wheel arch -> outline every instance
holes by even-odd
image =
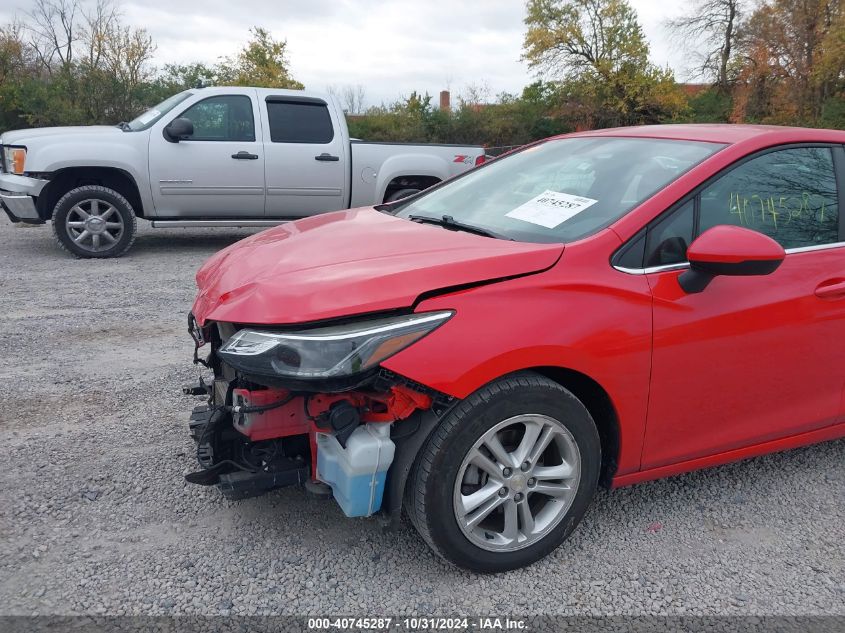
[[[379,167],[375,190],[376,194],[375,200],[383,200],[387,197],[390,186],[395,190],[397,181],[402,181],[423,183],[428,182],[428,186],[448,178],[450,174],[450,167],[448,162],[440,156],[417,152],[412,150],[388,157]],[[410,186],[410,184],[398,185],[402,188]],[[413,179],[423,179],[414,181]]]
[[[97,185],[113,189],[122,195],[130,204],[138,217],[144,217],[144,208],[140,190],[133,176],[128,171],[115,167],[83,166],[62,168],[52,173],[50,180],[36,200],[36,206],[40,216],[45,220],[51,219],[56,203],[69,191],[80,186],[89,185]]]
[[[601,444],[602,458],[599,480],[601,485],[609,488],[616,473],[620,456],[621,444],[621,434],[618,414],[608,391],[593,378],[581,372],[568,368],[557,366],[544,365],[514,370],[493,378],[484,384],[505,378],[513,374],[528,371],[536,373],[558,384],[571,392],[587,409],[596,424]],[[406,482],[414,462],[427,439],[447,413],[437,414],[430,410],[415,413],[416,432],[404,436],[396,444],[396,457],[392,466],[385,493],[385,509],[392,525],[396,526],[405,493]],[[454,405],[463,400],[455,399]]]
[[[619,417],[610,395],[596,380],[581,372],[563,367],[549,366],[530,367],[525,370],[535,372],[555,382],[571,392],[587,409],[596,424],[601,443],[602,453],[602,462],[600,474],[600,483],[609,488],[618,466],[621,445]]]
[[[433,175],[418,174],[414,175],[404,175],[395,177],[387,183],[382,193],[382,201],[386,201],[393,193],[402,189],[413,188],[424,190],[442,181],[440,177]]]

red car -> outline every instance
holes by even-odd
[[[209,404],[195,409],[191,424],[202,469],[187,478],[239,499],[295,482],[335,499],[348,516],[380,515],[395,523],[403,506],[418,531],[438,554],[459,566],[489,573],[530,564],[555,549],[580,522],[598,485],[622,486],[845,435],[845,132],[777,127],[676,125],[616,129],[567,135],[536,143],[398,203],[316,216],[280,226],[241,241],[213,256],[197,273],[198,294],[189,324],[198,349],[208,343],[214,382],[189,389],[209,396]]]

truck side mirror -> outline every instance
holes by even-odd
[[[176,143],[189,137],[194,134],[194,130],[192,121],[184,117],[180,117],[173,120],[163,129],[164,138],[170,142]]]

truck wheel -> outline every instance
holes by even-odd
[[[420,192],[422,189],[414,188],[406,188],[395,191],[391,194],[385,199],[385,203],[395,202],[399,200],[410,196]]]
[[[601,450],[597,429],[586,407],[570,392],[550,379],[525,371],[490,383],[459,404],[437,427],[419,454],[408,484],[407,511],[413,524],[438,555],[463,568],[484,573],[507,571],[533,563],[558,547],[582,518],[596,490],[600,470]]]
[[[136,217],[132,206],[121,194],[109,188],[93,185],[76,187],[64,195],[55,206],[52,221],[53,232],[60,246],[79,258],[108,258],[121,256],[128,250],[134,241],[136,230]]]

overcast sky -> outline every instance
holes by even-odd
[[[470,84],[487,84],[493,96],[501,91],[518,92],[535,78],[520,60],[525,8],[521,0],[183,0],[121,1],[125,22],[148,29],[157,44],[156,63],[202,61],[211,62],[236,52],[248,37],[248,29],[255,24],[268,29],[275,37],[287,39],[293,76],[313,90],[324,91],[327,86],[364,85],[366,105],[389,102],[416,89],[436,96],[444,87],[459,95]],[[686,75],[680,53],[669,42],[662,22],[678,10],[676,4],[662,0],[629,0],[636,10],[650,43],[653,62],[662,65],[670,64],[682,80]],[[0,0],[0,22],[8,22],[16,12],[26,12],[33,4],[32,0]]]

